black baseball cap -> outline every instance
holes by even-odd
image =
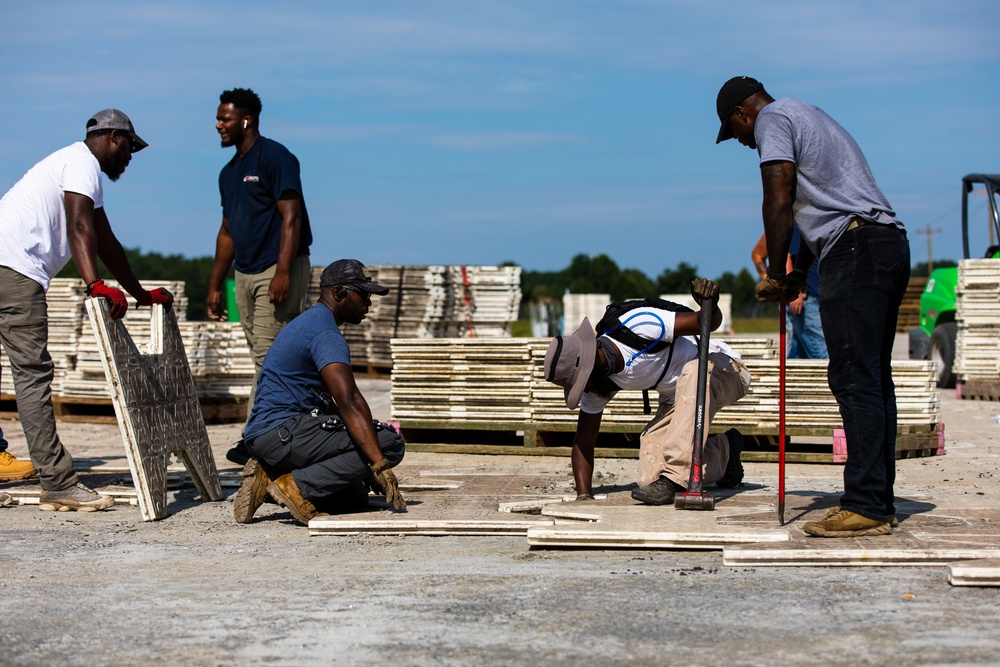
[[[327,266],[322,273],[320,281],[320,287],[325,287],[339,285],[350,285],[369,293],[383,296],[389,293],[388,288],[374,282],[370,273],[362,263],[355,259],[340,259]]]
[[[721,123],[721,127],[716,140],[717,144],[734,136],[728,125],[728,120],[734,109],[752,95],[764,89],[763,85],[754,78],[746,76],[739,76],[729,79],[720,89],[717,99],[717,112]]]

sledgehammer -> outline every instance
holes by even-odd
[[[674,501],[674,508],[684,510],[714,510],[714,495],[703,491],[702,469],[703,465],[703,445],[705,421],[707,376],[708,368],[709,340],[714,301],[702,303],[699,315],[699,324],[700,332],[696,408],[690,478],[687,490],[676,494]]]

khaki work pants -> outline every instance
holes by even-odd
[[[282,303],[272,305],[267,294],[276,269],[276,264],[258,274],[246,274],[235,271],[235,295],[242,327],[255,364],[255,376],[251,390],[248,412],[252,409],[258,377],[266,354],[283,326],[305,310],[305,298],[311,275],[310,259],[308,254],[295,258],[290,270],[290,285],[288,298]]]
[[[656,413],[640,435],[639,486],[646,486],[662,475],[685,488],[689,485],[696,407],[698,360],[694,359],[685,364],[677,381],[673,403],[661,402]],[[706,387],[706,416],[703,434],[708,435],[711,422],[718,410],[734,403],[745,395],[749,388],[751,376],[743,362],[721,353],[711,353],[709,357],[708,373]],[[722,478],[729,460],[729,444],[724,434],[717,434],[705,439],[703,449],[703,484],[710,484]]]
[[[54,363],[47,349],[48,327],[45,291],[40,284],[14,270],[0,266],[0,341],[10,360],[19,417],[25,436],[30,459],[40,475],[39,483],[43,491],[59,491],[76,484],[78,479],[73,467],[73,459],[61,442],[57,434],[52,401],[51,385],[54,375]]]

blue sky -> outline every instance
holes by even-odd
[[[750,266],[749,251],[761,233],[759,172],[755,153],[732,141],[716,146],[715,96],[724,80],[741,73],[757,77],[775,97],[795,96],[822,107],[850,131],[862,146],[883,191],[909,228],[941,228],[933,243],[936,258],[959,257],[960,177],[972,171],[1000,172],[1000,41],[995,37],[995,2],[660,2],[655,0],[459,2],[60,2],[4,3],[0,35],[0,192],[48,153],[81,138],[90,114],[111,105],[127,112],[150,147],[137,155],[120,182],[106,185],[106,210],[125,246],[192,256],[211,255],[221,216],[216,176],[233,151],[221,148],[213,123],[221,90],[249,86],[263,98],[262,133],[287,145],[300,159],[306,200],[314,226],[313,264],[348,256],[373,264],[493,264],[511,259],[527,269],[561,270],[576,253],[607,253],[623,267],[638,268],[653,277],[685,260],[709,277]],[[914,262],[927,256],[926,237],[910,233]]]

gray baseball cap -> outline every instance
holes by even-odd
[[[136,134],[132,122],[126,114],[118,109],[108,108],[94,114],[87,122],[87,134],[100,130],[118,130],[128,133],[133,143],[134,148],[131,152],[137,152],[148,146],[148,143],[143,140]]]

